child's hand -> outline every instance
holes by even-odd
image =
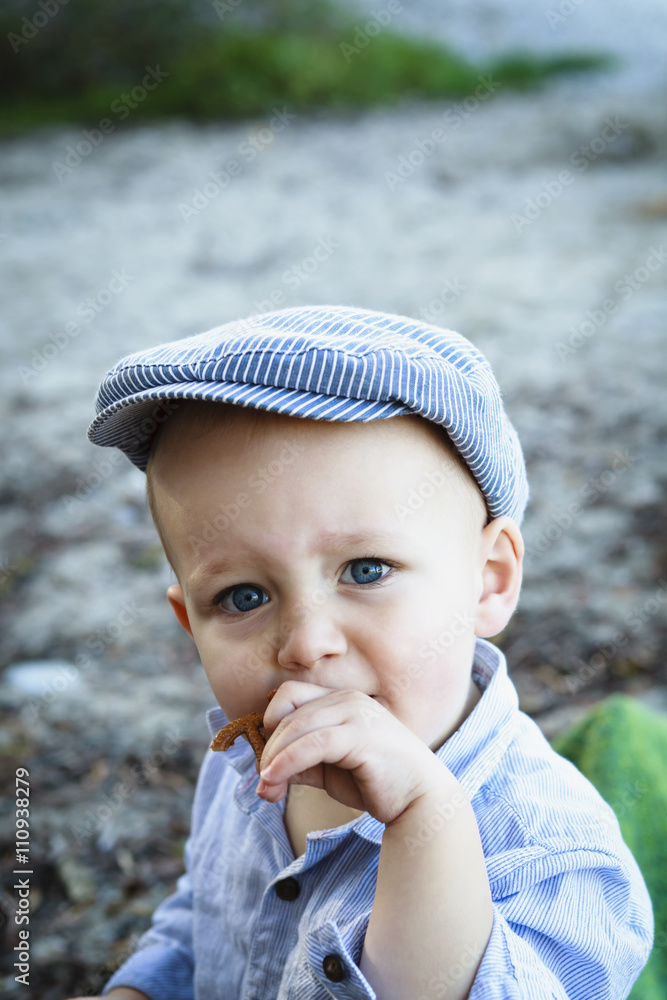
[[[442,778],[442,767],[428,747],[375,699],[359,691],[332,689],[301,681],[289,681],[282,684],[270,702],[264,717],[264,725],[271,734],[262,756],[258,794],[267,801],[276,802],[284,797],[289,783],[312,785],[324,789],[331,797],[348,806],[366,811],[385,824],[394,821],[416,800],[436,789]]]

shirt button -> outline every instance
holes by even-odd
[[[339,982],[343,980],[345,975],[345,970],[342,962],[338,955],[330,954],[323,959],[323,969],[326,976],[331,982]]]
[[[282,901],[292,901],[296,899],[300,892],[300,886],[297,880],[291,876],[277,882],[274,887],[277,895]]]

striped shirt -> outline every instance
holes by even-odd
[[[470,715],[435,754],[463,786],[471,801],[479,827],[493,902],[493,930],[469,996],[470,1000],[615,1000],[625,999],[648,957],[654,932],[651,905],[642,876],[622,838],[614,812],[574,766],[554,752],[535,723],[518,709],[518,698],[502,653],[492,643],[477,639],[472,675],[483,695]],[[376,995],[358,967],[373,902],[383,826],[367,813],[342,826],[308,834],[306,853],[295,859],[283,822],[284,803],[267,803],[256,795],[255,753],[243,739],[225,753],[206,753],[193,805],[192,832],[185,849],[186,873],[179,881],[176,892],[159,906],[134,955],[113,975],[104,992],[121,985],[136,987],[155,1000],[372,1000]],[[405,1000],[434,1000],[447,996],[467,965],[464,953],[459,964],[443,970],[424,997]],[[206,716],[212,736],[227,720],[217,707]],[[426,826],[417,836],[429,837]]]

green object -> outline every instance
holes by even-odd
[[[129,123],[174,116],[203,121],[270,117],[278,106],[300,115],[328,109],[340,112],[416,99],[468,99],[465,116],[483,99],[499,91],[536,88],[556,74],[612,69],[614,60],[597,52],[544,55],[523,51],[505,53],[483,63],[473,63],[430,38],[417,38],[401,34],[398,24],[385,9],[363,14],[331,0],[100,0],[78,0],[70,5],[49,0],[52,15],[28,10],[23,0],[6,0],[0,11],[0,33],[6,38],[6,58],[0,61],[0,132],[10,133],[49,123],[70,123],[95,129],[106,118],[108,134]],[[143,82],[149,69],[155,74],[145,87]]]
[[[630,1000],[663,1000],[667,995],[667,808],[667,716],[649,710],[629,696],[617,694],[609,697],[596,706],[566,734],[554,742],[554,749],[573,763],[589,779],[616,814],[624,839],[632,852],[644,877],[652,901],[655,920],[655,944],[648,962],[630,994]]]

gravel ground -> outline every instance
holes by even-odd
[[[163,595],[172,578],[145,510],[142,475],[125,461],[86,442],[98,379],[122,354],[276,305],[340,303],[428,318],[467,334],[490,357],[524,446],[532,494],[523,529],[528,552],[521,606],[499,642],[507,654],[523,704],[551,738],[609,690],[624,690],[661,709],[667,704],[664,662],[667,582],[665,432],[667,225],[665,74],[661,63],[647,73],[646,60],[633,75],[563,81],[533,95],[497,92],[461,105],[412,103],[362,114],[296,116],[268,134],[266,120],[200,127],[183,122],[133,128],[130,118],[69,170],[54,169],[83,138],[79,130],[55,127],[3,144],[0,169],[4,198],[0,219],[4,316],[0,330],[0,405],[5,432],[0,449],[0,596],[0,701],[3,753],[14,767],[28,768],[31,786],[31,987],[28,995],[6,965],[5,996],[51,1000],[98,990],[146,926],[151,912],[179,875],[194,781],[207,739],[202,712],[213,702],[190,640],[176,625]],[[16,943],[13,814],[2,822],[2,857],[9,875],[0,905],[0,923],[11,950]],[[616,35],[630,56],[654,38],[660,6],[643,4],[649,23]],[[586,0],[562,27],[590,46],[593,0]],[[405,10],[405,30],[442,29],[431,3]],[[475,19],[461,4],[450,37],[472,51]],[[513,24],[532,24],[523,4],[507,4],[513,13],[496,33],[505,45]],[[558,31],[541,25],[524,36],[537,48]],[[330,249],[314,271],[309,262],[318,243]],[[476,11],[499,20],[499,4],[476,4]],[[234,158],[242,169],[226,183],[224,170]],[[261,149],[252,160],[243,151],[252,138]],[[447,138],[427,144],[440,127]]]

